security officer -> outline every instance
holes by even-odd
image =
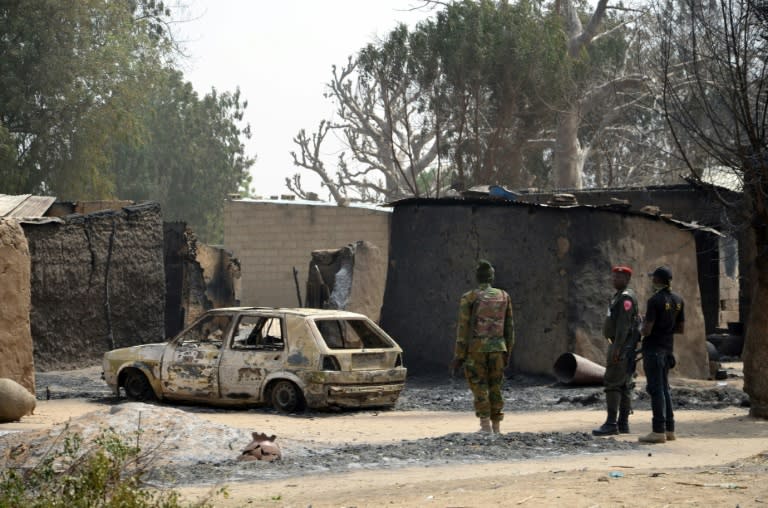
[[[668,379],[669,369],[674,367],[676,362],[674,355],[674,334],[684,333],[684,301],[680,296],[672,292],[670,287],[672,272],[668,266],[661,266],[648,274],[652,279],[652,285],[655,292],[648,301],[642,332],[643,338],[642,343],[643,365],[647,380],[647,391],[651,398],[652,420],[652,432],[639,438],[640,443],[661,443],[676,439],[674,417]]]
[[[628,420],[631,409],[631,396],[633,387],[635,347],[639,338],[638,319],[638,306],[634,291],[628,287],[633,270],[627,266],[615,266],[611,268],[612,276],[612,283],[616,291],[610,302],[603,327],[603,334],[609,342],[604,379],[604,388],[607,406],[607,417],[604,424],[591,432],[596,436],[613,435],[630,432]]]
[[[502,386],[504,378],[504,368],[508,364],[515,339],[511,299],[505,291],[492,287],[495,271],[491,263],[485,260],[479,260],[476,270],[476,279],[479,285],[476,289],[467,292],[461,297],[458,320],[454,359],[451,366],[453,372],[464,366],[464,373],[473,394],[476,416],[480,418],[480,431],[500,433],[500,422],[503,418]]]

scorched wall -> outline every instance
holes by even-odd
[[[63,217],[63,222],[23,225],[28,242],[32,263],[32,307],[30,317],[34,346],[35,367],[40,370],[89,366],[99,362],[104,352],[114,348],[164,340],[164,305],[163,228],[159,204],[129,206],[119,210]]]
[[[486,201],[413,199],[396,203],[392,219],[388,276],[382,312],[382,326],[402,345],[410,374],[445,374],[452,358],[460,294],[475,286],[474,270],[477,258],[488,258],[496,268],[496,286],[507,290],[513,299],[517,341],[513,357],[514,368],[523,372],[551,374],[554,362],[562,352],[574,352],[603,365],[607,344],[600,331],[612,290],[610,275],[610,265],[622,263],[634,267],[636,275],[630,285],[637,290],[643,313],[650,290],[649,278],[643,274],[664,263],[674,271],[673,289],[686,299],[686,333],[676,338],[678,365],[673,374],[702,378],[708,373],[704,326],[697,278],[695,239],[689,231],[659,219],[586,207],[564,208]]]

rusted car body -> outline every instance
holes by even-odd
[[[335,310],[240,307],[210,310],[169,342],[118,349],[105,353],[103,361],[104,379],[117,396],[122,387],[129,398],[143,400],[151,398],[196,402],[218,405],[241,405],[269,403],[282,412],[301,410],[305,406],[312,408],[345,407],[380,407],[393,406],[404,386],[407,370],[403,365],[402,350],[391,337],[364,315]]]

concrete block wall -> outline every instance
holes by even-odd
[[[740,318],[739,305],[739,280],[723,276],[720,280],[720,302],[719,327],[726,328],[728,322],[739,322]]]
[[[719,262],[720,266],[719,291],[719,327],[726,328],[728,322],[740,322],[740,281],[738,241],[732,237],[724,237],[719,240]]]
[[[358,206],[340,207],[329,203],[297,201],[260,201],[244,199],[226,201],[224,209],[224,246],[240,260],[242,273],[240,301],[241,305],[266,306],[297,306],[298,301],[292,268],[297,268],[302,301],[306,298],[306,284],[311,251],[321,249],[334,249],[363,239],[380,248],[385,259],[388,255],[390,211],[382,208]]]

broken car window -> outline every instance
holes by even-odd
[[[232,346],[233,349],[281,350],[284,348],[284,343],[282,329],[282,322],[279,317],[259,316],[242,316],[238,322],[234,335]]]
[[[375,348],[393,348],[392,344],[366,321],[361,319],[351,319],[347,320],[316,320],[315,323],[323,338],[327,346],[331,349],[352,349]]]
[[[186,345],[208,343],[220,346],[232,320],[232,315],[218,314],[216,315],[209,315],[197,323],[182,335],[180,343]]]

